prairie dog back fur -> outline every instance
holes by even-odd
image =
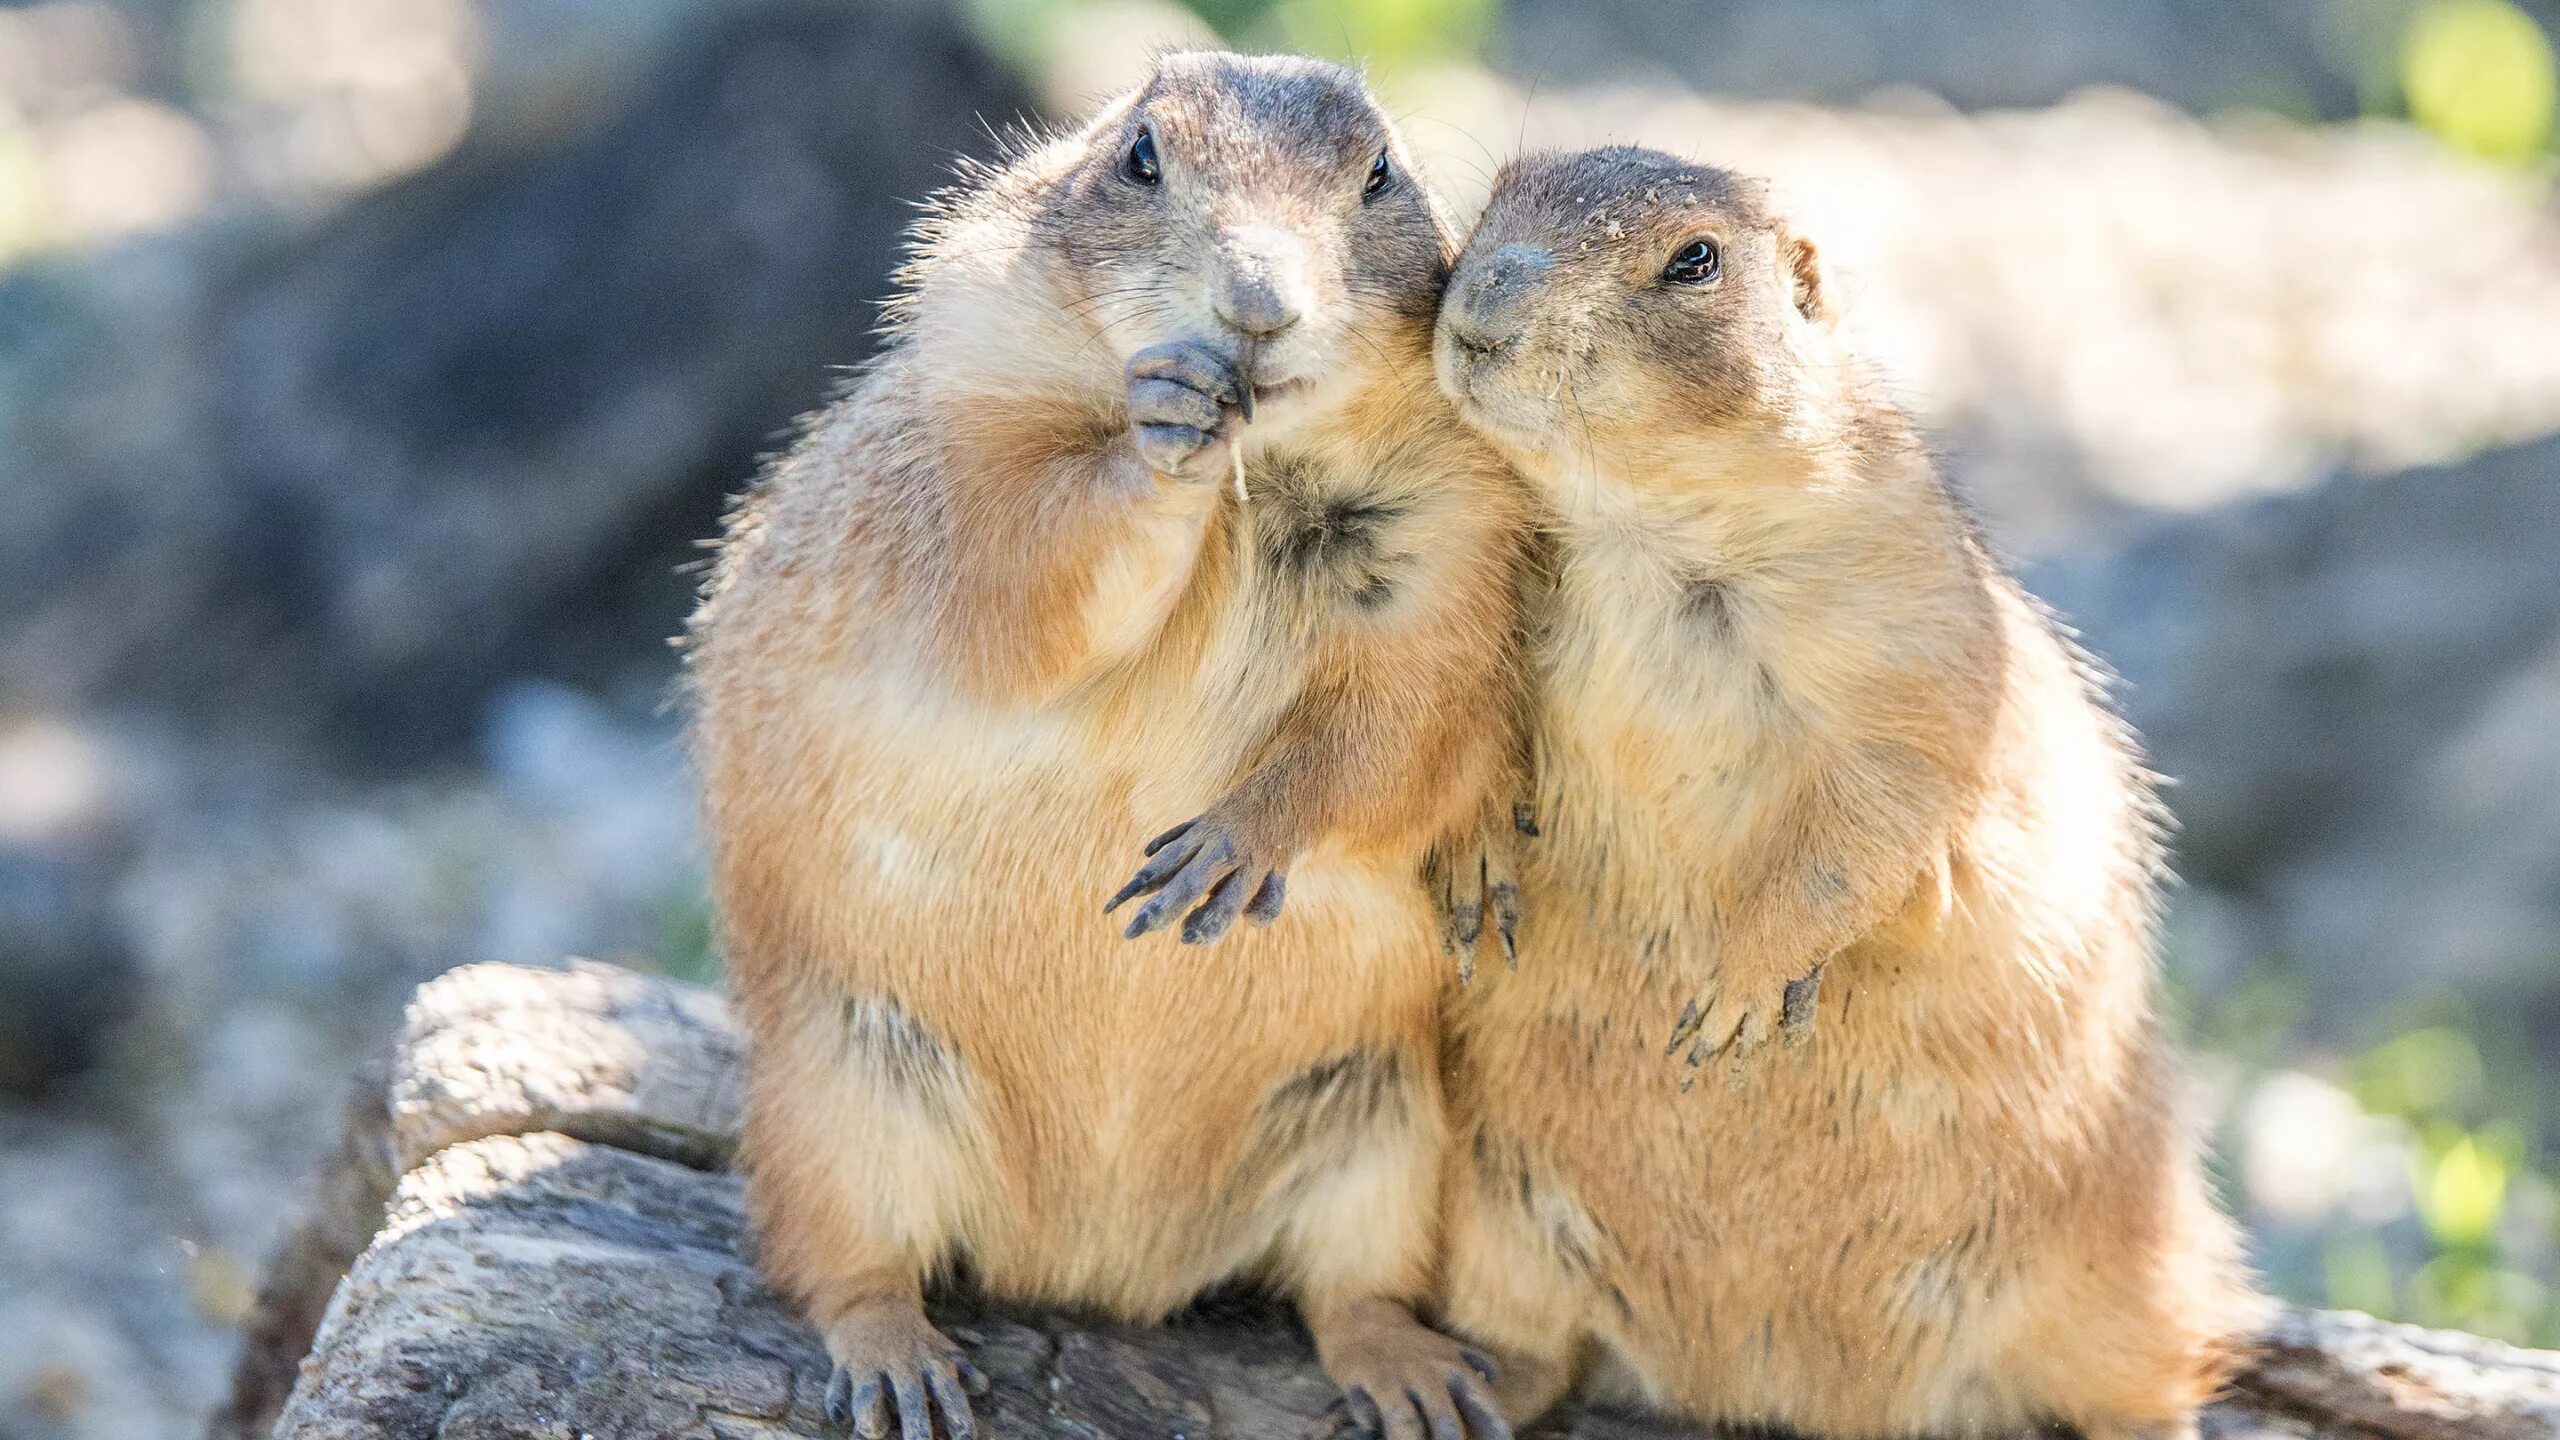
[[[1450,240],[1389,122],[1351,72],[1311,61],[1178,54],[1080,128],[967,177],[924,224],[892,309],[894,340],[741,503],[696,624],[694,729],[724,942],[753,1045],[745,1154],[768,1270],[822,1331],[840,1368],[830,1406],[872,1433],[968,1427],[968,1362],[922,1315],[921,1284],[963,1270],[989,1293],[1154,1320],[1229,1277],[1258,1277],[1300,1301],[1327,1366],[1404,1433],[1488,1400],[1458,1347],[1416,1323],[1436,1234],[1442,1118],[1438,1039],[1446,964],[1415,869],[1426,846],[1477,812],[1498,780],[1515,700],[1516,571],[1526,497],[1505,465],[1459,424],[1431,381],[1428,332]],[[1173,824],[1122,896],[1146,896],[1127,940],[1103,903],[1139,863],[1138,841]]]
[[[1556,513],[1556,583],[1531,652],[1541,838],[1524,859],[1521,966],[1479,979],[1453,1020],[1446,1323],[1514,1358],[1514,1409],[1539,1410],[1568,1384],[1696,1417],[1837,1437],[1987,1433],[2060,1420],[2099,1440],[2188,1434],[2254,1316],[2229,1224],[2208,1198],[2174,1063],[2155,1019],[2153,929],[2162,853],[2150,779],[2082,657],[1990,556],[1904,421],[1838,340],[1816,251],[1772,212],[1758,183],[1654,152],[1617,149],[1513,162],[1456,267],[1437,330],[1438,374],[1464,414],[1545,492]]]

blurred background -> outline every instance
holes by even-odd
[[[1364,61],[1462,214],[1517,147],[1638,140],[1769,173],[1836,272],[1851,316],[2011,555],[2119,669],[2185,826],[2167,960],[2217,1119],[2218,1173],[2282,1294],[2554,1346],[2560,1337],[2560,289],[2552,0],[1200,0],[48,0],[0,5],[0,1337],[0,1440],[188,1435],[220,1390],[255,1275],[362,1059],[417,981],[458,962],[591,955],[717,979],[669,687],[695,543],[787,425],[862,355],[908,205],[1015,117],[1072,116],[1170,42],[1300,49]]]

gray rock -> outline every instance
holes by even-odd
[[[101,1061],[114,1026],[132,1010],[139,977],[132,950],[106,907],[111,884],[106,861],[96,855],[64,847],[0,846],[0,1098],[34,1098]]]
[[[339,756],[394,765],[467,739],[477,700],[510,673],[546,673],[598,684],[637,663],[666,672],[660,643],[680,626],[690,587],[677,570],[777,433],[822,396],[836,367],[862,359],[911,200],[941,184],[952,156],[990,144],[978,117],[1014,113],[1016,90],[949,17],[922,6],[772,1],[722,10],[615,115],[542,144],[482,145],[349,207],[278,251],[201,249],[226,277],[152,307],[160,335],[80,338],[79,307],[55,292],[0,293],[0,332],[11,300],[52,310],[55,353],[0,465],[0,496],[27,495],[29,520],[0,535],[0,644],[16,694],[58,705],[144,699],[331,746]]]
[[[2431,977],[2543,993],[2560,973],[2560,840],[2548,804],[2560,771],[2560,460],[2560,439],[2386,477],[2339,476],[2311,490],[2160,522],[2130,542],[2049,558],[2028,579],[2125,677],[2122,700],[2172,787],[2181,871],[2198,883],[2246,897],[2272,912],[2274,943],[2292,959],[2318,967],[2317,1002],[2329,1017],[2356,1014]]]
[[[2131,542],[2051,558],[2031,569],[2030,581],[2125,677],[2124,700],[2163,769],[2175,777],[2189,871],[2215,883],[2246,881],[2272,857],[2322,846],[2351,830],[2399,819],[2435,785],[2424,764],[2560,635],[2560,441],[2545,442],[2377,479],[2344,474],[2310,490],[2160,522]]]

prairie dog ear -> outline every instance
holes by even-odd
[[[1795,306],[1806,319],[1825,324],[1834,318],[1817,248],[1810,240],[1783,228],[1779,237],[1780,254],[1790,273]]]

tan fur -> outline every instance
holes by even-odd
[[[1290,226],[1317,253],[1362,245],[1361,173],[1378,141],[1353,136],[1339,176],[1286,149],[1221,109],[1264,87],[1358,84],[1331,67],[1182,55],[1088,126],[975,180],[927,226],[896,310],[896,341],[743,503],[696,629],[694,725],[724,942],[753,1045],[746,1153],[767,1268],[839,1350],[887,1353],[914,1329],[860,1317],[911,1310],[920,1282],[962,1266],[991,1294],[1154,1320],[1228,1277],[1257,1276],[1302,1299],[1330,1365],[1379,1326],[1375,1300],[1416,1301],[1427,1288],[1444,1128],[1436,1071],[1444,960],[1415,870],[1422,851],[1495,788],[1516,687],[1516,558],[1527,499],[1505,466],[1457,423],[1429,376],[1428,325],[1447,242],[1423,200],[1420,258],[1404,294],[1318,274],[1299,366],[1314,392],[1243,430],[1251,493],[1150,473],[1131,447],[1123,365],[1146,344],[1211,331],[1189,270],[1152,258],[1137,220],[1103,260],[1081,186],[1105,186],[1137,115],[1159,128],[1168,166],[1222,153],[1177,200],[1203,251],[1243,221]],[[1281,917],[1202,951],[1160,934],[1125,942],[1101,903],[1137,864],[1145,836],[1219,805],[1293,868]],[[1359,555],[1307,550],[1311,530],[1347,501],[1380,508]]]
[[[1980,1433],[2059,1419],[2101,1437],[2181,1432],[2218,1386],[2252,1311],[2230,1227],[2208,1199],[2175,1065],[2154,1018],[2153,921],[2161,859],[2151,781],[2082,658],[1988,556],[1901,419],[1837,347],[1816,265],[1744,181],[1647,152],[1524,160],[1506,173],[1453,278],[1438,345],[1444,384],[1554,502],[1558,579],[1532,660],[1542,836],[1526,848],[1520,967],[1479,977],[1453,1020],[1446,1323],[1510,1353],[1519,1410],[1542,1409],[1569,1383],[1709,1421],[1765,1423],[1829,1437]],[[1714,285],[1667,289],[1665,259],[1702,233],[1720,241],[1726,272]],[[1809,976],[1819,976],[1801,1043],[1754,1049]]]

